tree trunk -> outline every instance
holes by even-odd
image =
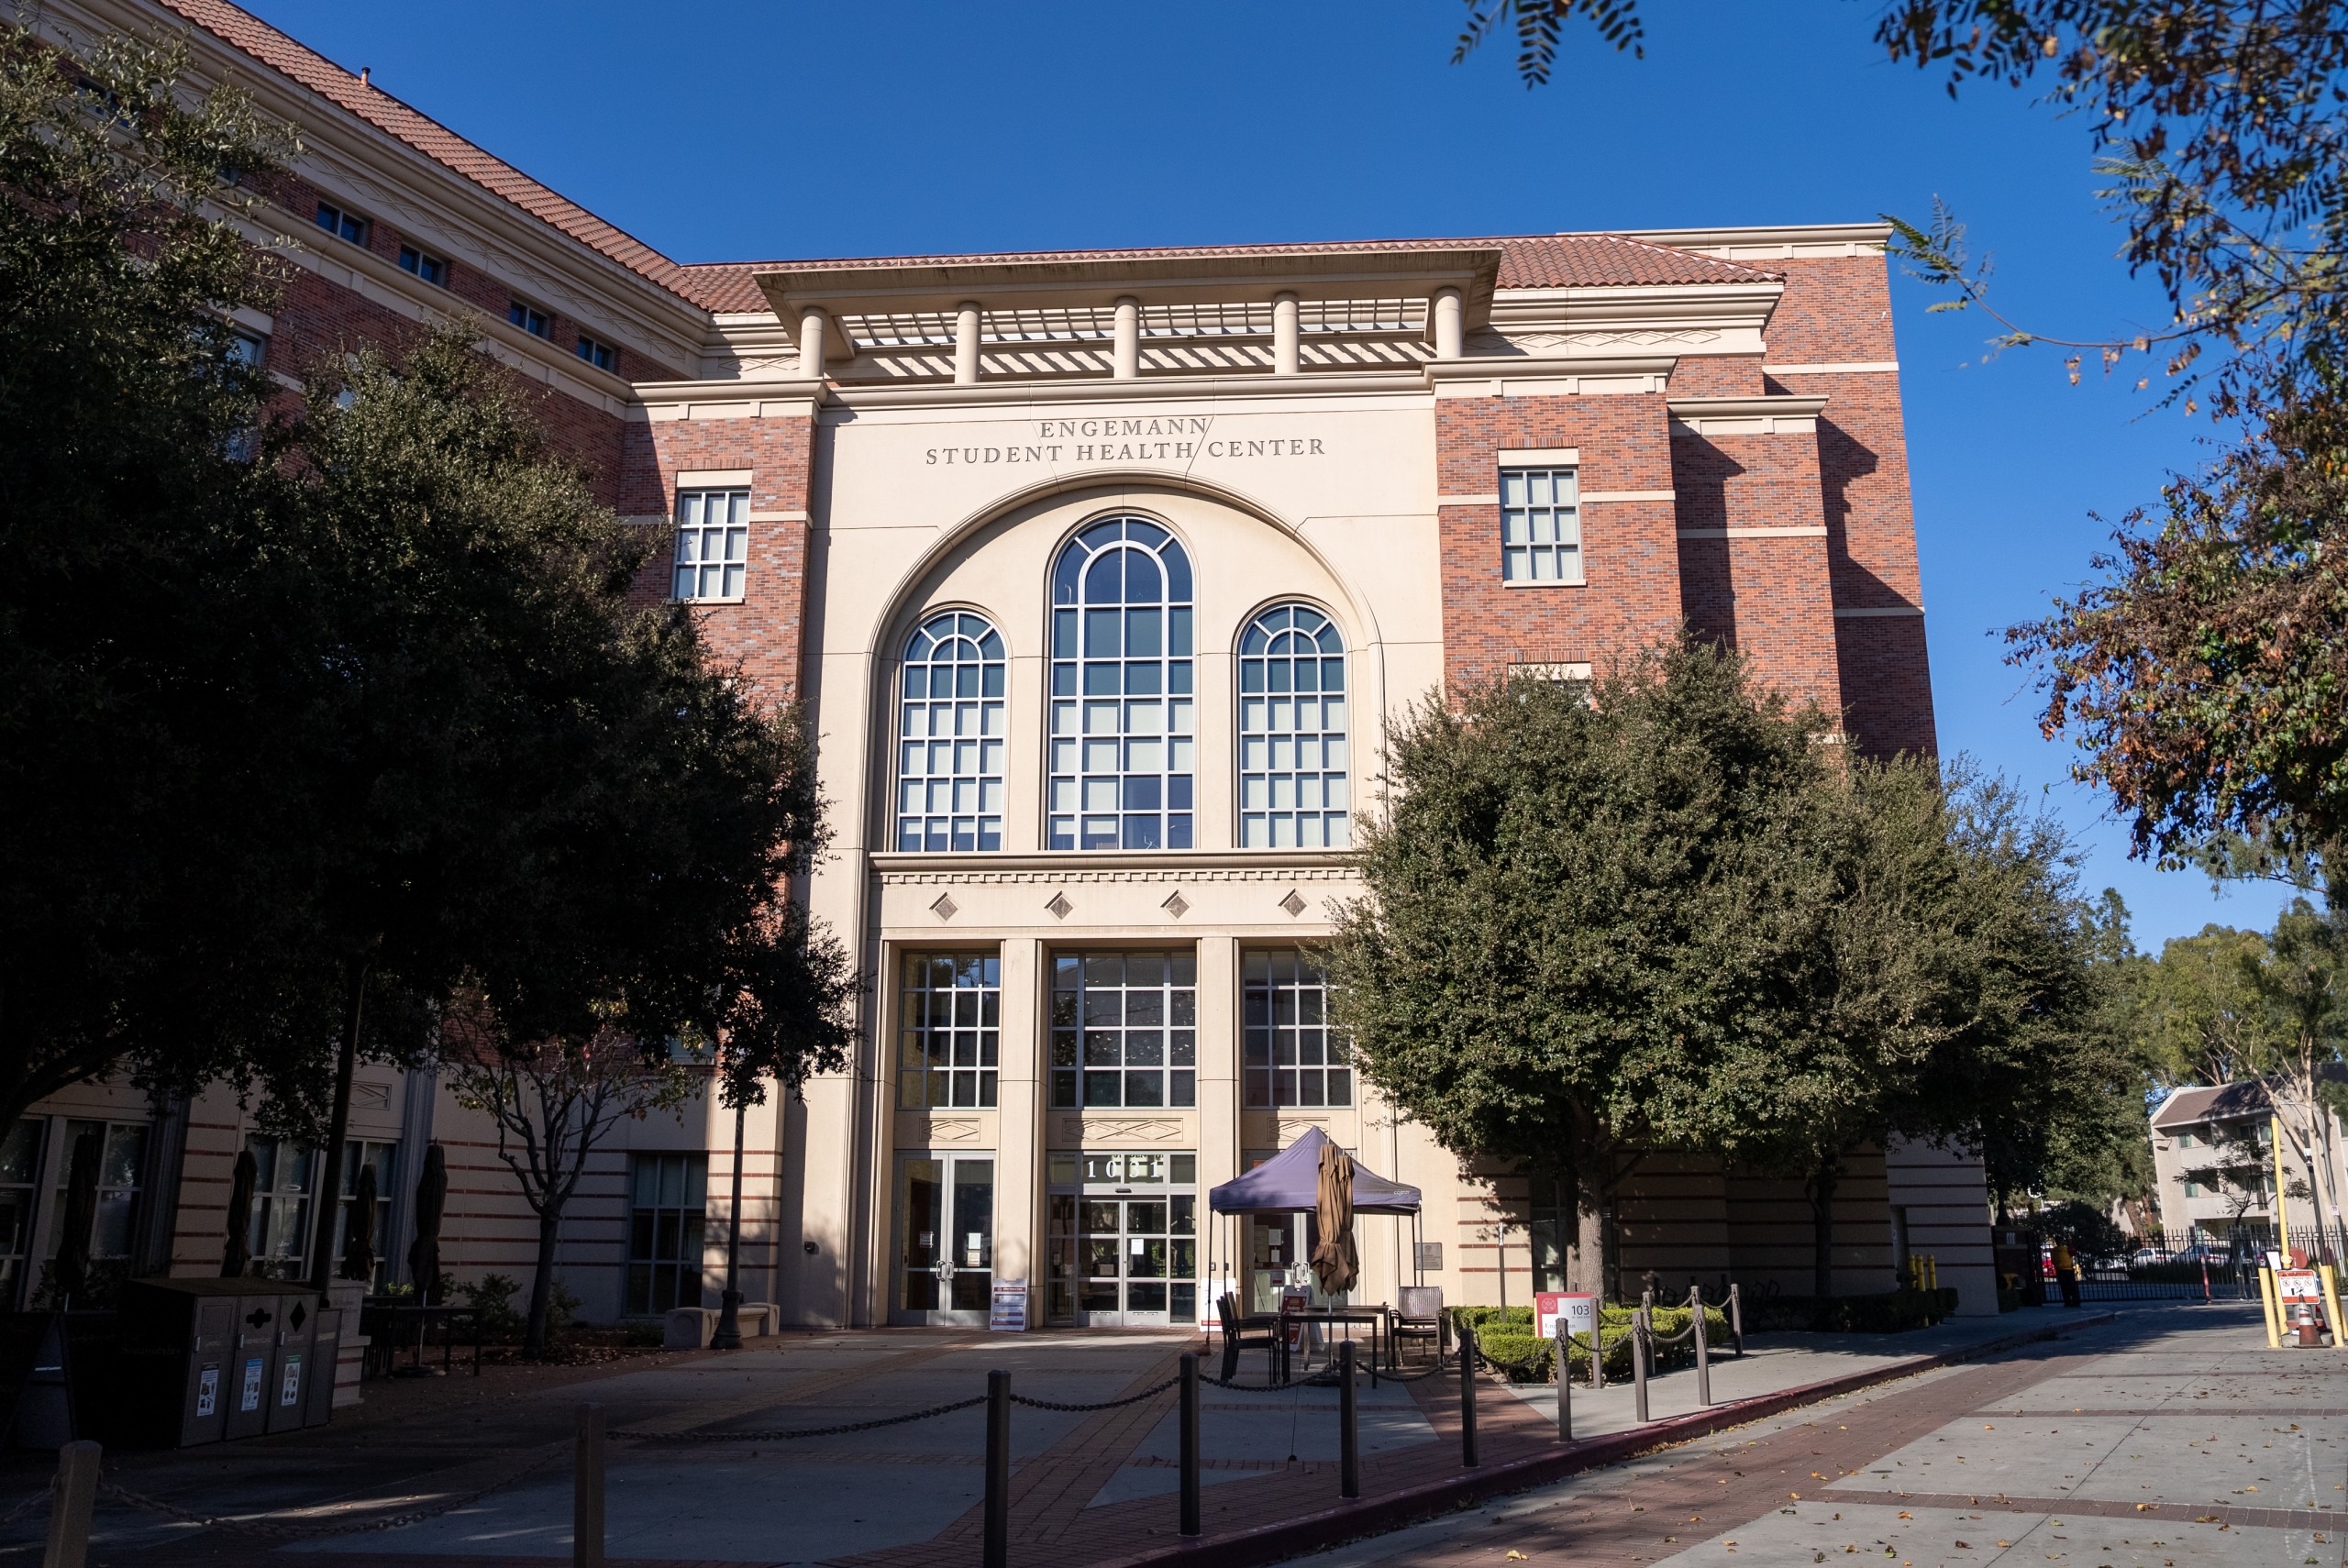
[[[1604,1195],[1586,1163],[1578,1173],[1575,1207],[1577,1229],[1571,1269],[1571,1289],[1605,1297],[1605,1247]]]
[[[334,1271],[336,1222],[338,1215],[344,1144],[348,1135],[350,1099],[362,1016],[364,989],[370,966],[366,961],[355,958],[345,962],[345,1016],[327,1137],[314,1194],[318,1209],[315,1217],[310,1286],[324,1294]]]
[[[1813,1328],[1823,1332],[1831,1321],[1830,1298],[1833,1294],[1833,1200],[1840,1176],[1839,1160],[1830,1162],[1814,1173],[1807,1186],[1813,1219]]]
[[[526,1331],[524,1353],[527,1358],[540,1358],[548,1352],[550,1299],[561,1208],[559,1200],[549,1195],[547,1205],[538,1216],[538,1239]]]

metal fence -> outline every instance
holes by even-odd
[[[2197,1229],[2149,1233],[2130,1238],[2122,1247],[2104,1252],[2081,1251],[2076,1255],[2077,1297],[2083,1301],[2143,1300],[2230,1300],[2259,1298],[2257,1270],[2273,1240],[2265,1226],[2247,1226],[2225,1234]],[[2016,1238],[2023,1245],[1999,1247],[1999,1271],[2019,1284],[2026,1299],[2063,1300],[2063,1285],[2054,1269],[2053,1241],[2041,1239],[2036,1247],[2036,1267],[2033,1272],[2027,1232]],[[2339,1264],[2348,1253],[2348,1237],[2328,1229],[2292,1227],[2287,1245],[2311,1262]]]

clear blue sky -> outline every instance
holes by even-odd
[[[1065,4],[756,5],[748,0],[245,0],[269,20],[681,260],[1866,220],[1886,211],[1921,220],[1938,193],[1969,221],[1977,248],[1995,252],[2003,302],[2037,330],[2085,337],[2162,319],[2162,301],[2112,259],[2119,234],[2099,211],[2085,127],[2013,90],[1978,85],[1953,104],[1936,76],[1888,65],[1869,39],[1877,6],[1858,0],[1649,1],[1646,59],[1619,57],[1573,31],[1556,80],[1530,93],[1514,80],[1507,39],[1460,68],[1446,63],[1463,8],[1454,0],[1199,0],[1183,6]],[[1988,324],[1971,313],[1924,314],[1932,295],[1902,279],[1894,290],[1941,742],[2040,790],[2086,848],[2086,885],[2121,890],[2143,946],[2220,922],[2266,925],[2281,895],[2254,887],[2214,896],[2205,878],[2134,864],[2097,794],[2067,781],[2068,753],[2037,736],[2028,675],[2004,664],[1999,631],[2083,580],[2113,517],[2154,497],[2165,467],[2195,462],[2206,428],[2094,375],[2073,389],[2054,355],[2031,350],[1980,363]]]

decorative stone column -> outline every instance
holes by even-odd
[[[958,308],[956,323],[954,382],[958,385],[976,384],[980,379],[980,309],[976,302],[964,302]]]
[[[1435,359],[1443,360],[1455,360],[1464,357],[1463,309],[1461,293],[1457,289],[1445,288],[1434,294],[1432,306],[1434,322]]]
[[[1140,304],[1134,296],[1124,296],[1116,300],[1113,375],[1118,380],[1134,380],[1139,377],[1140,338]]]
[[[803,379],[821,379],[825,373],[826,317],[821,308],[803,307],[799,326],[800,375]]]
[[[1275,374],[1290,375],[1298,373],[1301,364],[1300,328],[1300,311],[1298,298],[1293,293],[1283,291],[1273,297],[1273,367]]]

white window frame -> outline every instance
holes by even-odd
[[[582,361],[614,375],[618,373],[618,349],[614,346],[585,333],[580,333],[578,337],[577,355]]]
[[[509,325],[548,342],[553,339],[554,314],[515,296],[509,298]]]
[[[1293,602],[1268,606],[1242,628],[1235,658],[1239,689],[1236,699],[1239,846],[1246,849],[1350,848],[1349,700],[1344,635],[1332,617],[1311,604]]]
[[[894,847],[901,852],[986,853],[1002,849],[1007,783],[1007,646],[991,621],[973,612],[948,610],[929,617],[909,635],[901,665]],[[958,657],[974,647],[977,658]]]
[[[448,286],[449,264],[445,259],[425,250],[417,246],[404,243],[400,247],[398,265],[423,282],[444,288]]]
[[[1055,555],[1052,580],[1047,791],[1047,846],[1094,853],[1197,848],[1198,710],[1193,634],[1195,564],[1170,527],[1146,515],[1116,513],[1088,523]],[[1123,585],[1112,595],[1092,577],[1096,565],[1143,559],[1158,580],[1153,597],[1133,598]]]
[[[899,1108],[993,1109],[997,1108],[1001,1029],[1001,957],[999,950],[942,951],[909,951],[901,957],[899,1088]]]
[[[1505,587],[1584,587],[1588,581],[1581,527],[1578,464],[1551,461],[1503,461],[1500,468],[1501,576]]]
[[[322,199],[316,203],[317,210],[314,216],[314,225],[332,236],[365,248],[371,231],[371,221],[338,203]]]
[[[714,487],[704,489],[681,489],[678,494],[675,554],[672,568],[672,597],[681,602],[697,603],[739,603],[746,598],[749,516],[748,487]],[[710,509],[716,503],[724,504],[724,514],[713,522]],[[701,591],[715,571],[717,592]],[[716,540],[717,555],[708,554],[713,538]]]

